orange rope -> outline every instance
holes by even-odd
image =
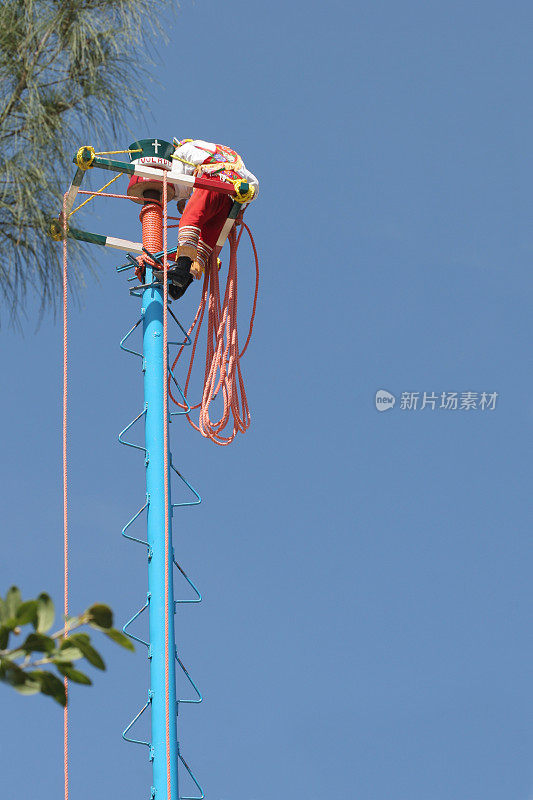
[[[161,251],[162,247],[162,208],[151,201],[141,208],[139,218],[142,224],[142,242],[146,249],[153,253]],[[139,258],[150,261],[146,255]]]
[[[165,512],[165,649],[166,727],[167,786],[167,798],[171,798],[170,728],[169,685],[169,561],[170,556],[169,527],[169,479],[168,450],[168,397],[167,384],[168,362],[168,286],[167,273],[168,269],[167,248],[167,178],[166,171],[163,171],[163,322],[163,378],[164,418],[164,490]]]
[[[244,433],[250,425],[250,414],[240,364],[240,360],[246,351],[252,335],[257,303],[259,279],[259,266],[257,250],[249,227],[240,219],[241,229],[238,236],[234,227],[229,237],[230,249],[230,260],[224,300],[221,305],[218,271],[215,252],[205,273],[200,303],[194,319],[188,331],[188,337],[196,327],[190,358],[184,392],[187,395],[200,333],[206,309],[208,309],[208,326],[203,395],[201,401],[195,405],[191,405],[191,409],[199,409],[198,425],[187,415],[189,423],[204,436],[219,445],[226,446],[231,443],[239,431]],[[248,335],[243,349],[239,352],[237,325],[237,252],[243,230],[248,232],[254,253],[256,274],[255,289]],[[216,421],[211,420],[209,411],[211,403],[217,396],[222,389],[223,409],[220,418]],[[169,380],[169,394],[174,403],[183,408],[187,407],[173,396]],[[233,429],[228,436],[222,435],[232,417]],[[184,350],[182,345],[172,365],[173,371]]]
[[[63,508],[64,530],[64,598],[65,638],[67,634],[66,625],[69,609],[68,598],[69,589],[68,558],[68,474],[67,451],[67,411],[68,389],[68,334],[67,251],[67,221],[66,204],[67,192],[63,199],[63,336],[63,472]],[[65,800],[69,797],[68,731],[68,702],[64,709],[64,792]],[[68,679],[64,678],[65,693],[68,701]]]
[[[246,230],[248,234],[254,254],[256,274],[255,289],[248,335],[244,346],[238,358],[242,358],[248,347],[252,335],[255,318],[257,304],[259,283],[259,259],[255,243],[249,226],[241,219],[240,223]]]

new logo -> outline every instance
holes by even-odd
[[[376,391],[375,399],[375,403],[377,411],[385,411],[393,408],[396,401],[395,396],[383,389]]]

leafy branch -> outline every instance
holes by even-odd
[[[47,0],[2,0],[0,7],[0,245],[3,257],[0,263],[0,298],[3,314],[19,323],[28,291],[41,299],[41,310],[56,307],[61,287],[62,248],[48,237],[50,216],[56,216],[73,173],[72,156],[80,144],[91,143],[104,150],[127,144],[125,129],[129,119],[138,118],[146,104],[143,89],[148,84],[147,67],[152,61],[149,53],[158,54],[165,39],[163,18],[175,6],[167,0],[64,0],[52,3]],[[78,243],[70,243],[75,255],[69,277],[70,288],[75,292],[84,282],[80,259],[92,270],[91,262]]]
[[[67,703],[64,678],[83,685],[91,685],[92,681],[85,673],[75,667],[74,663],[82,659],[98,669],[105,670],[104,660],[92,644],[90,636],[85,632],[73,632],[85,626],[101,632],[120,646],[132,651],[135,647],[127,636],[113,627],[113,613],[106,604],[94,604],[80,615],[67,618],[63,627],[52,634],[48,633],[54,622],[55,612],[53,601],[48,594],[42,593],[35,599],[22,601],[20,590],[12,585],[4,599],[0,598],[0,681],[10,685],[21,694],[30,695],[40,693],[51,697],[63,706]],[[17,647],[9,647],[10,636],[19,637],[25,625],[31,625],[33,629]],[[56,668],[57,674],[46,668]]]

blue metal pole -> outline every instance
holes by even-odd
[[[142,299],[144,373],[144,389],[146,410],[145,425],[147,456],[146,478],[148,503],[147,516],[149,555],[149,610],[152,741],[153,780],[152,797],[156,800],[179,800],[178,787],[178,757],[175,678],[175,651],[173,577],[173,553],[172,549],[170,491],[168,496],[170,537],[169,558],[165,565],[164,423],[163,340],[163,287],[153,286],[144,291]],[[165,686],[165,569],[169,574],[168,580],[169,590],[169,685]],[[170,720],[170,747],[171,797],[167,795],[166,692],[169,696]],[[152,269],[146,268],[146,283],[152,283]]]

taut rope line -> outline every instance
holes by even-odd
[[[165,694],[167,783],[167,798],[171,798],[170,730],[169,683],[169,627],[170,623],[169,614],[169,560],[170,556],[169,527],[169,476],[168,453],[168,392],[167,388],[168,356],[168,283],[167,274],[168,268],[167,245],[167,178],[166,171],[163,171],[163,307],[163,391],[164,455],[164,490],[165,512]]]
[[[63,468],[63,528],[64,562],[64,598],[65,638],[68,634],[67,629],[67,621],[69,609],[69,577],[68,544],[68,472],[67,449],[68,373],[68,291],[67,268],[67,223],[66,202],[67,194],[65,193],[63,200],[63,228],[64,232],[63,245],[63,431],[62,446]],[[65,692],[67,701],[64,710],[64,798],[68,800],[69,793],[68,710],[68,679],[64,677]]]

